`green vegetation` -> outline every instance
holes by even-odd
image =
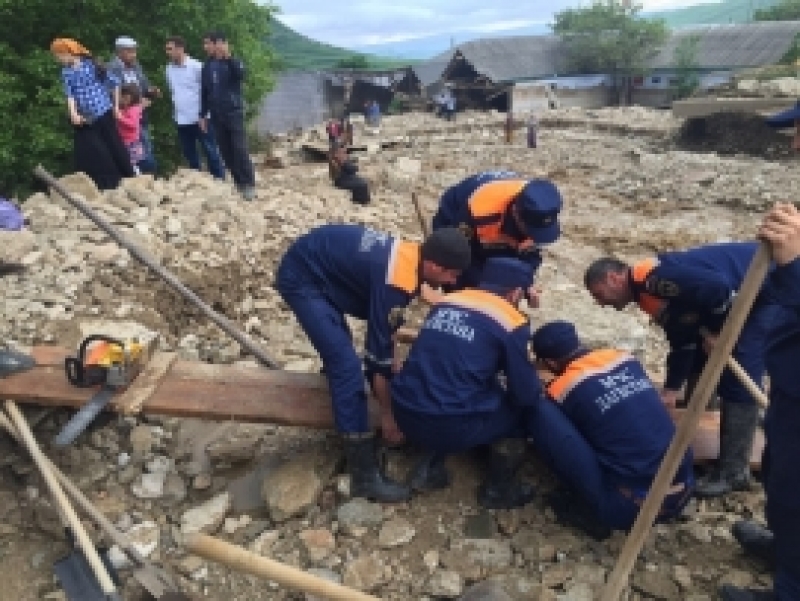
[[[385,69],[409,65],[415,61],[407,60],[393,59],[361,54],[356,54],[352,51],[313,40],[291,29],[276,19],[270,21],[270,31],[269,40],[270,44],[278,56],[281,69],[290,70],[311,70],[335,68],[362,68]],[[349,66],[354,63],[360,66]]]
[[[180,159],[170,101],[166,88],[164,41],[170,35],[182,35],[186,40],[191,54],[202,58],[201,37],[209,29],[220,29],[228,35],[233,53],[243,58],[248,68],[245,94],[250,106],[255,109],[272,84],[273,56],[263,41],[267,36],[272,9],[247,0],[142,0],[131,2],[123,0],[84,0],[68,5],[52,0],[0,0],[0,112],[4,117],[0,138],[0,187],[7,192],[22,195],[35,185],[30,171],[39,163],[58,175],[72,170],[72,136],[60,79],[60,68],[49,52],[50,42],[57,37],[74,37],[105,61],[111,58],[113,41],[120,35],[130,35],[139,42],[139,59],[152,82],[166,93],[164,98],[156,101],[148,112],[160,171],[166,172],[174,168]]]
[[[800,0],[784,0],[772,7],[756,10],[754,16],[756,21],[777,21],[800,20]]]
[[[656,53],[667,37],[667,29],[663,21],[639,18],[640,6],[626,7],[616,2],[603,3],[597,2],[585,8],[567,9],[555,15],[553,31],[565,40],[568,68],[575,73],[610,73],[618,84],[627,82],[632,77],[643,73],[648,59]]]
[[[699,40],[699,36],[691,36],[682,40],[679,45],[675,48],[674,55],[674,65],[677,75],[677,81],[674,92],[677,99],[683,99],[689,97],[697,88],[699,84],[699,79],[697,73],[698,64],[697,61],[697,55]]]

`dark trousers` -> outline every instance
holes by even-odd
[[[118,132],[113,113],[110,109],[103,115],[95,119],[91,124],[74,127],[74,147],[75,167],[77,171],[86,173],[100,190],[104,190],[116,188],[123,177],[133,177],[134,173],[129,153]]]
[[[335,425],[339,432],[351,434],[370,432],[367,398],[361,360],[355,351],[351,333],[344,316],[318,289],[303,276],[303,268],[296,266],[290,256],[285,256],[278,269],[275,286],[282,298],[289,306],[303,330],[318,353],[322,361],[332,400]]]
[[[152,137],[149,130],[149,126],[143,119],[140,136],[140,140],[144,149],[145,156],[143,160],[139,161],[137,165],[141,173],[155,174],[157,170],[157,164],[155,158]]]
[[[229,114],[213,115],[211,119],[222,159],[230,172],[235,184],[241,187],[255,185],[254,169],[249,154],[243,112]]]
[[[477,413],[461,415],[436,415],[424,414],[409,410],[397,403],[393,403],[393,414],[398,427],[409,441],[427,450],[443,454],[458,453],[505,438],[524,438],[526,434],[524,427],[524,410],[513,406],[506,401],[497,411],[486,413]]]
[[[198,145],[201,147],[206,158],[209,174],[218,179],[225,179],[225,173],[217,147],[213,131],[213,126],[208,121],[207,131],[203,132],[198,123],[176,126],[183,154],[191,169],[201,170],[200,156],[198,150]]]
[[[647,487],[624,485],[601,465],[594,450],[560,408],[554,402],[544,401],[536,404],[529,414],[528,426],[536,450],[562,482],[577,493],[591,508],[598,520],[612,529],[625,530],[629,529],[637,517],[639,509],[647,493]],[[666,520],[679,515],[690,498],[693,481],[691,466],[691,456],[687,456],[674,482],[686,484],[683,489],[667,496],[663,502],[659,520]]]
[[[774,589],[778,601],[800,601],[800,498],[797,493],[797,483],[800,479],[800,399],[772,393],[765,421],[767,444],[762,462],[762,474],[767,500],[766,513],[768,525],[774,534],[777,566],[774,581]]]

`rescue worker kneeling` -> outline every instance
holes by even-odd
[[[534,446],[558,477],[577,498],[572,507],[553,506],[560,520],[584,529],[597,538],[609,535],[608,529],[627,530],[633,523],[675,432],[674,424],[640,362],[630,355],[619,350],[607,349],[591,351],[582,346],[573,324],[563,321],[553,321],[539,328],[532,337],[533,349],[538,361],[558,376],[547,387],[548,400],[536,404],[529,421]],[[670,491],[664,501],[659,517],[662,521],[678,516],[690,498],[694,483],[691,451],[687,451]],[[602,534],[595,527],[599,524],[605,527]]]
[[[524,416],[531,405],[540,401],[542,389],[538,375],[528,358],[529,322],[516,308],[532,281],[533,269],[531,265],[512,258],[494,258],[486,261],[479,287],[448,294],[430,311],[402,368],[392,381],[392,405],[395,418],[406,439],[431,453],[412,471],[409,484],[416,491],[447,487],[449,479],[444,463],[446,454],[462,452],[481,445],[492,444],[489,474],[477,493],[479,504],[487,508],[510,508],[524,505],[533,498],[533,488],[514,479],[526,451]],[[497,377],[501,372],[505,374],[505,388]]]

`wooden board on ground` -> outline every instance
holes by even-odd
[[[181,417],[193,417],[210,420],[281,424],[320,429],[333,429],[333,419],[326,381],[322,375],[270,370],[254,366],[217,365],[177,360],[155,362],[139,376],[148,378],[139,382],[137,378],[128,390],[133,401],[139,402],[139,396],[148,397],[141,401],[141,413]],[[64,370],[64,358],[69,355],[64,349],[53,347],[36,347],[31,351],[38,364],[34,369],[0,380],[0,399],[11,399],[20,403],[54,407],[79,408],[95,393],[95,388],[77,388],[68,383]],[[719,451],[719,412],[706,412],[693,445],[696,463],[716,458]],[[751,466],[758,469],[764,444],[763,434],[759,429],[751,458]],[[374,400],[371,404],[373,423],[377,423]],[[673,411],[673,419],[679,420],[684,410]],[[117,402],[113,408],[118,411],[123,410]]]

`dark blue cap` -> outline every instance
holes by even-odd
[[[800,119],[800,100],[794,107],[781,112],[766,119],[766,123],[770,126],[778,129],[787,128],[794,126],[796,121]]]
[[[532,337],[533,350],[538,359],[560,360],[568,357],[581,347],[575,326],[570,322],[559,320],[548,323],[538,328]]]
[[[518,288],[526,290],[533,284],[534,270],[532,265],[517,259],[504,257],[502,258],[490,258],[485,261],[481,272],[479,288],[503,294]]]
[[[545,244],[552,243],[560,237],[560,225],[557,219],[563,204],[561,195],[556,186],[548,180],[540,179],[532,179],[521,191],[517,199],[517,205],[520,216],[525,225],[527,235],[539,244]]]

